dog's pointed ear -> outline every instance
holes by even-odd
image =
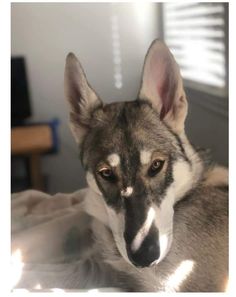
[[[65,83],[65,96],[69,103],[70,107],[70,121],[72,132],[78,144],[81,143],[90,126],[91,116],[93,110],[100,106],[102,106],[102,102],[87,81],[85,74],[81,65],[79,61],[73,53],[68,53],[66,60],[64,81]]]
[[[183,88],[183,84],[179,68],[173,56],[167,46],[161,40],[154,40],[147,53],[144,64],[141,88],[139,94],[139,99],[144,99],[151,102],[152,106],[158,110],[160,117],[160,119],[167,123],[172,129],[178,133],[181,133],[184,129],[184,123],[187,112],[187,106],[188,106],[185,93]]]

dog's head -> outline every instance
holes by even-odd
[[[171,242],[173,214],[173,206],[176,200],[191,187],[191,162],[184,148],[184,122],[187,111],[187,103],[178,66],[168,48],[162,42],[155,40],[148,51],[144,64],[142,82],[138,98],[134,101],[104,104],[88,83],[80,63],[72,53],[67,56],[65,72],[65,82],[66,96],[70,103],[71,109],[70,116],[72,131],[80,147],[82,163],[87,173],[88,183],[93,190],[103,197],[107,211],[110,226],[119,249],[123,256],[137,266],[149,266],[160,261],[167,252]]]

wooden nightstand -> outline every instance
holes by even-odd
[[[36,189],[44,191],[43,178],[41,171],[41,166],[40,162],[42,154],[49,152],[54,147],[53,138],[53,134],[51,126],[48,124],[25,126],[11,128],[11,155],[16,156],[29,157],[29,171],[31,183],[32,188]]]

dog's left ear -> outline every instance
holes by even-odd
[[[180,133],[184,130],[184,123],[187,112],[187,102],[185,93],[183,88],[183,84],[179,68],[173,56],[167,46],[161,40],[155,40],[151,45],[147,53],[144,64],[141,88],[139,94],[139,99],[144,99],[151,102],[152,106],[158,110],[161,119],[169,125],[175,132]]]
[[[70,119],[71,129],[74,136],[78,144],[81,144],[84,138],[90,127],[92,113],[97,107],[102,106],[102,102],[89,84],[86,78],[85,74],[81,65],[79,61],[73,53],[69,53],[66,58],[65,73],[65,95],[70,105]]]

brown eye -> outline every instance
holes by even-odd
[[[153,161],[148,171],[148,175],[151,177],[153,177],[160,172],[164,164],[164,160],[161,160],[157,159]]]
[[[112,172],[110,169],[106,168],[99,171],[99,172],[102,177],[107,178],[111,176]]]
[[[116,178],[115,175],[111,169],[107,168],[103,168],[98,171],[101,177],[106,180],[109,181],[113,182],[113,180],[114,182]]]

